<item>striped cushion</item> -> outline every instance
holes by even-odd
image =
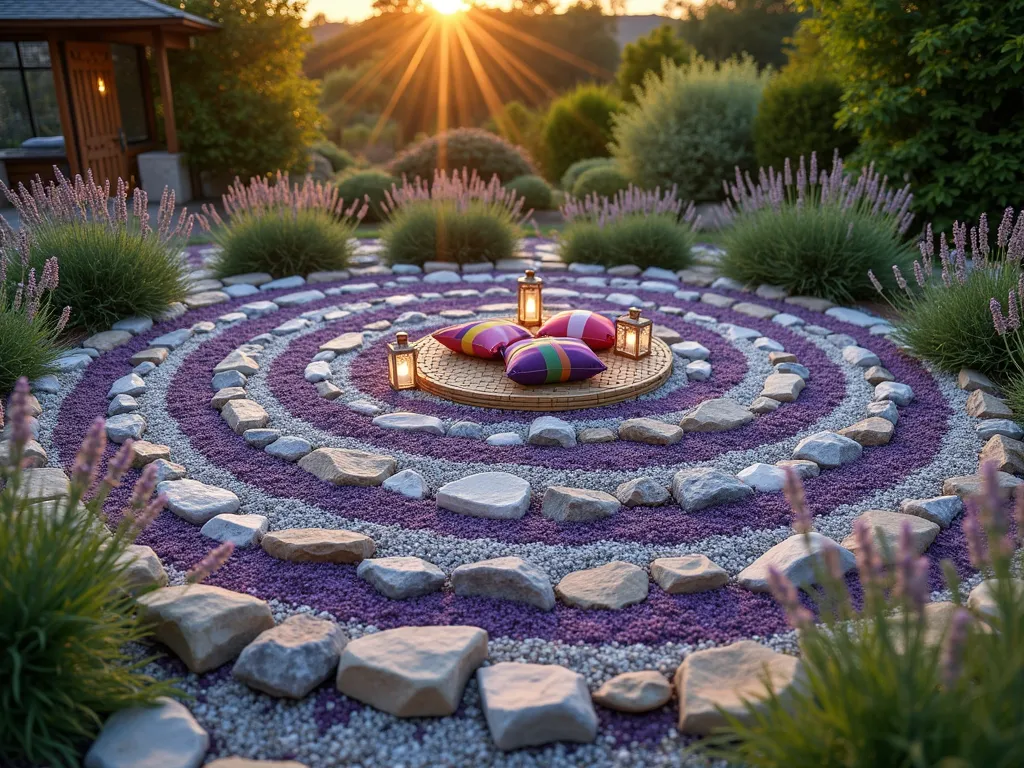
[[[594,350],[610,349],[615,343],[615,327],[613,321],[597,313],[585,310],[569,310],[555,314],[544,323],[537,332],[537,337],[567,337],[581,339]]]
[[[444,328],[432,334],[433,338],[451,350],[486,359],[500,358],[505,347],[513,342],[533,338],[529,330],[506,320],[481,320]]]
[[[550,384],[587,379],[604,371],[606,367],[588,346],[579,339],[547,337],[520,341],[508,346],[505,351],[505,365],[506,375],[515,382],[526,385]]]

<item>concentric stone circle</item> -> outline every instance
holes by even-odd
[[[939,496],[945,477],[975,473],[980,442],[964,409],[966,393],[905,355],[886,337],[887,324],[862,312],[746,293],[725,281],[706,289],[663,273],[625,277],[566,269],[551,259],[539,265],[554,300],[605,312],[641,304],[677,354],[673,374],[660,388],[632,402],[554,414],[558,423],[535,425],[536,414],[463,406],[424,392],[392,393],[384,376],[384,345],[398,327],[419,335],[456,320],[493,316],[512,293],[517,272],[397,274],[370,264],[320,284],[296,278],[223,293],[217,303],[160,321],[85,364],[79,352],[54,393],[42,393],[41,438],[53,466],[68,467],[86,425],[123,394],[144,440],[165,447],[191,480],[224,492],[224,510],[266,519],[269,532],[314,529],[349,530],[374,542],[373,558],[422,558],[450,578],[457,568],[498,558],[518,558],[537,570],[533,578],[556,586],[568,575],[620,561],[650,572],[654,560],[702,555],[731,579],[704,591],[666,591],[661,576],[641,598],[608,602],[617,608],[588,608],[561,597],[552,608],[450,586],[399,601],[384,595],[345,561],[293,562],[272,557],[256,543],[241,549],[210,583],[269,600],[276,618],[307,612],[337,621],[349,637],[400,626],[470,624],[490,635],[489,663],[516,659],[561,664],[582,674],[593,692],[615,673],[658,668],[668,678],[688,651],[754,637],[786,652],[795,647],[778,608],[741,573],[790,536],[789,513],[778,489],[779,463],[801,459],[818,532],[840,543],[855,517],[869,508],[897,509],[901,500]],[[415,744],[425,763],[459,729],[453,764],[501,763],[481,721],[476,683],[470,682],[459,714],[403,731],[404,724],[323,686],[290,710],[218,673],[187,677],[186,688],[203,693],[193,712],[217,737],[218,755],[295,756],[311,766],[389,757],[400,744]],[[575,761],[590,765],[614,765],[622,748],[634,763],[674,765],[676,713],[673,705],[648,715],[621,715],[601,708],[598,742],[573,748]],[[525,508],[499,518],[467,514],[437,501],[444,485],[485,472],[504,473],[529,486]],[[200,534],[203,513],[166,511],[139,543],[151,546],[174,581],[216,541]],[[357,452],[393,461],[378,478],[336,486],[309,470],[318,451]],[[941,530],[928,552],[933,561],[949,556],[970,577],[961,535],[955,525]],[[653,503],[623,504],[619,489],[647,477]],[[815,437],[859,426],[855,437],[827,438],[842,448],[813,455]],[[253,712],[270,710],[260,741],[252,742]],[[547,765],[559,752],[547,747],[530,758]],[[119,488],[109,503],[114,519],[127,491]],[[860,423],[871,418],[896,421],[892,430]],[[375,735],[384,726],[397,736],[383,745]],[[880,366],[895,380],[870,383]],[[942,584],[933,566],[932,588]]]

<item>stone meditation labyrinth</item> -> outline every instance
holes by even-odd
[[[143,598],[168,658],[149,666],[156,674],[184,677],[188,709],[210,737],[211,756],[298,760],[305,765],[510,766],[676,766],[684,744],[722,723],[716,704],[739,712],[738,691],[752,692],[764,663],[785,687],[796,673],[796,640],[766,588],[769,564],[805,585],[813,576],[812,556],[791,531],[791,515],[781,492],[786,465],[802,475],[815,521],[812,549],[841,544],[846,568],[854,563],[853,520],[864,514],[890,538],[909,519],[916,545],[932,560],[931,587],[941,590],[940,558],[951,558],[969,587],[976,583],[959,527],[960,493],[974,484],[983,437],[1012,473],[1014,427],[984,383],[934,374],[896,347],[885,320],[763,286],[748,291],[701,268],[675,273],[560,264],[555,245],[531,240],[528,250],[544,277],[544,301],[612,313],[640,305],[655,324],[659,354],[675,356],[669,370],[652,390],[621,402],[548,414],[467,405],[423,391],[393,392],[386,379],[386,345],[400,329],[416,340],[452,322],[507,315],[524,262],[482,271],[379,266],[376,243],[363,243],[351,272],[273,280],[259,274],[203,283],[202,298],[154,323],[138,318],[91,342],[107,351],[69,353],[60,376],[34,383],[39,403],[40,498],[58,495],[89,423],[103,414],[111,441],[140,440],[137,466],[107,504],[116,522],[140,466],[155,461],[169,507],[141,537],[132,574],[139,582],[171,585]],[[235,541],[236,553],[205,585],[182,591],[183,573],[220,541]]]

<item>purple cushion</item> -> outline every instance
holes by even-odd
[[[506,320],[478,320],[442,329],[432,334],[433,338],[451,350],[469,355],[487,359],[500,358],[505,347],[514,342],[532,338],[530,331],[523,327]]]
[[[505,349],[505,361],[506,375],[515,382],[526,385],[550,384],[587,379],[606,370],[606,366],[581,339],[546,337],[515,342]]]

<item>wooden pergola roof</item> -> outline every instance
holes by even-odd
[[[135,28],[146,27],[158,27],[168,31],[191,34],[201,34],[215,31],[220,27],[216,23],[155,0],[0,0],[0,28],[7,32],[41,31],[59,26],[67,26],[70,21],[77,27]]]

